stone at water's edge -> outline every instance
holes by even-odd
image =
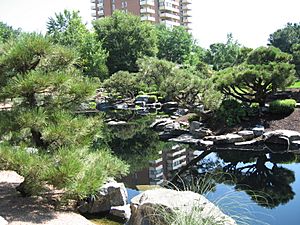
[[[155,224],[167,225],[168,223],[162,219],[162,213],[172,213],[180,211],[189,214],[193,209],[198,208],[197,214],[194,215],[197,216],[197,220],[205,219],[209,218],[219,224],[230,225],[236,225],[236,222],[230,217],[226,215],[216,206],[208,200],[203,196],[199,194],[189,191],[178,191],[167,189],[158,189],[154,190],[150,190],[146,191],[139,195],[135,197],[131,200],[131,216],[128,225],[157,225]]]
[[[122,219],[128,221],[131,215],[130,205],[128,203],[127,205],[121,206],[117,206],[111,207],[110,214],[117,217]]]
[[[95,199],[90,199],[79,203],[78,210],[81,213],[86,213],[93,214],[110,211],[111,207],[116,206],[121,206],[126,205],[128,200],[128,196],[127,191],[123,183],[118,183],[115,181],[111,181],[100,188],[100,189],[94,198]]]
[[[8,223],[4,218],[0,216],[0,225],[8,225]]]

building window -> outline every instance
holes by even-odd
[[[115,4],[112,4],[112,9],[114,12],[115,8]]]

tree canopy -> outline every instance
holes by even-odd
[[[295,74],[294,65],[291,64],[292,56],[282,52],[278,49],[274,47],[261,47],[252,51],[247,58],[245,63],[238,66],[228,68],[222,71],[217,75],[218,87],[222,93],[233,97],[244,102],[251,103],[255,102],[260,104],[260,106],[264,106],[267,97],[281,87],[283,89],[294,82],[295,78]]]
[[[62,13],[55,14],[55,17],[51,17],[47,23],[47,34],[52,42],[55,43],[76,49],[79,54],[80,60],[78,60],[78,67],[82,70],[85,75],[89,76],[98,77],[103,80],[108,77],[108,70],[106,66],[107,53],[103,50],[101,42],[96,40],[96,36],[95,33],[89,31],[86,26],[82,21],[82,19],[79,14],[79,12],[73,11],[71,12],[66,10]]]
[[[194,49],[195,42],[191,34],[187,32],[185,28],[180,26],[171,28],[169,28],[163,25],[159,25],[158,27],[157,25],[158,45],[158,52],[157,57],[160,59],[164,59],[175,63],[182,64],[189,58],[189,56],[195,48]]]
[[[0,96],[1,102],[9,101],[12,106],[10,111],[0,111],[1,122],[0,127],[0,138],[6,142],[1,143],[0,150],[0,165],[8,169],[14,169],[26,178],[20,188],[23,194],[28,195],[37,193],[46,183],[65,190],[67,196],[75,198],[82,198],[94,193],[105,181],[107,177],[119,174],[126,170],[127,166],[103,149],[92,149],[93,141],[101,136],[102,117],[86,117],[75,114],[81,103],[86,102],[95,92],[97,85],[97,80],[83,76],[76,66],[78,58],[76,52],[69,48],[53,44],[46,38],[37,34],[24,34],[14,41],[6,44],[2,47],[4,53],[0,57],[0,73],[1,83]]]
[[[0,21],[0,43],[2,42],[6,42],[11,39],[14,38],[16,38],[21,32],[21,30],[19,29],[14,29],[10,26]]]
[[[137,59],[146,56],[155,56],[157,52],[157,38],[155,28],[152,24],[146,22],[142,22],[138,16],[123,13],[119,11],[115,11],[112,16],[97,20],[93,24],[97,36],[97,40],[101,42],[104,49],[108,52],[107,65],[110,75],[120,70],[134,72],[138,72],[138,67],[136,63]]]

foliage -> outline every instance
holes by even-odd
[[[188,106],[189,107],[193,106],[196,102],[200,100],[199,95],[201,88],[202,82],[201,78],[194,74],[190,73],[186,70],[182,69],[174,69],[173,71],[173,75],[171,76],[169,75],[162,83],[160,87],[160,92],[162,92],[164,96],[167,100],[174,100],[178,102],[182,105]]]
[[[283,28],[278,30],[271,34],[270,35],[269,40],[269,44],[280,49],[281,51],[289,53],[292,53],[292,46],[295,44],[300,44],[300,24],[294,23],[295,24],[290,23],[286,23],[288,24]]]
[[[126,71],[119,71],[113,75],[103,83],[103,87],[108,91],[110,92],[114,92],[124,97],[129,97],[134,98],[138,93],[140,89],[140,87],[139,83],[135,74],[130,73]]]
[[[15,169],[25,176],[25,180],[19,190],[28,195],[37,193],[44,184],[51,184],[58,188],[63,188],[67,194],[75,198],[80,198],[94,192],[110,176],[114,176],[126,171],[126,166],[103,149],[96,149],[90,148],[95,140],[101,140],[103,123],[101,117],[87,117],[73,114],[81,103],[85,102],[94,94],[97,87],[97,80],[83,76],[75,67],[78,55],[72,49],[52,44],[48,39],[36,34],[25,34],[13,42],[7,43],[3,48],[4,54],[0,56],[1,79],[2,85],[0,92],[1,101],[13,100],[13,108],[9,111],[0,111],[1,122],[0,127],[0,138],[8,143],[3,149],[3,162],[7,162],[5,168]],[[27,150],[34,149],[34,154]],[[20,149],[14,146],[22,146]]]
[[[270,33],[269,41],[269,45],[271,45],[278,48],[282,51],[293,55],[293,61],[292,63],[296,65],[297,76],[300,77],[300,23],[296,23],[292,24],[293,23],[287,23],[287,25],[283,28],[278,30],[271,34]]]
[[[16,30],[4,23],[0,21],[0,43],[3,43],[15,38],[21,33],[21,30],[19,29]]]
[[[294,65],[290,64],[292,57],[288,54],[282,52],[278,49],[273,47],[261,47],[252,51],[247,58],[246,63],[234,67],[228,68],[220,72],[216,78],[219,90],[224,94],[235,98],[244,102],[251,103],[255,102],[260,104],[260,106],[264,106],[267,97],[278,89],[283,89],[294,82],[295,78],[295,74]]]
[[[294,110],[296,106],[296,101],[293,99],[286,99],[282,100],[277,100],[270,102],[270,106],[269,107],[270,113],[275,114],[279,114],[284,115],[291,114]]]
[[[291,85],[289,86],[288,87],[288,88],[292,88],[299,89],[300,87],[300,81],[299,80],[297,81]]]
[[[164,60],[160,60],[156,58],[147,57],[143,57],[145,58],[142,58],[137,61],[139,69],[138,78],[139,82],[142,84],[142,88],[143,88],[145,92],[158,91],[159,91],[161,83],[169,76],[172,76],[174,70],[176,66],[174,63]]]
[[[81,60],[77,62],[80,67],[85,75],[96,77],[103,79],[107,77],[108,70],[105,64],[106,63],[107,55],[105,51],[102,48],[101,42],[97,41],[95,34],[89,31],[79,15],[79,12],[73,11],[71,12],[66,10],[62,13],[55,14],[54,18],[50,18],[47,24],[47,34],[50,38],[52,42],[69,47],[74,48],[79,52],[80,59]]]
[[[158,47],[158,52],[157,57],[160,59],[164,59],[175,63],[182,64],[188,57],[192,52],[193,48],[194,42],[192,35],[188,32],[186,30],[184,27],[180,26],[169,28],[163,25],[159,25],[158,27],[157,25]]]
[[[222,121],[222,123],[224,123],[228,126],[233,126],[240,123],[242,119],[246,116],[246,111],[243,107],[242,103],[241,103],[234,99],[227,99],[223,101],[220,106],[216,113],[216,121]]]
[[[240,56],[240,44],[236,41],[233,40],[233,38],[232,34],[228,34],[227,37],[227,41],[224,45],[224,43],[215,43],[211,45],[210,46],[206,53],[204,60],[206,63],[212,65],[213,69],[217,71],[236,65],[239,60]]]
[[[110,75],[120,70],[132,72],[137,72],[138,68],[136,63],[137,59],[146,56],[155,56],[157,52],[157,38],[154,26],[149,23],[141,22],[140,17],[118,11],[115,11],[111,17],[107,17],[100,20],[96,20],[93,24],[97,36],[97,40],[103,42],[103,48],[108,52],[107,65]]]

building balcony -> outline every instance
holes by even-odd
[[[151,8],[142,8],[140,11],[141,14],[155,14],[155,10]]]
[[[175,14],[169,13],[161,13],[160,16],[161,19],[169,19],[178,20],[179,21],[180,20],[180,16]]]
[[[182,17],[191,17],[191,15],[190,11],[182,11],[181,14]]]
[[[97,0],[91,0],[91,3],[96,3]]]
[[[192,0],[181,0],[181,3],[184,4],[192,4]]]
[[[140,0],[140,6],[155,6],[155,4],[154,0]]]
[[[178,13],[180,12],[179,8],[172,7],[168,6],[159,6],[159,10],[164,11],[168,11]]]
[[[175,0],[159,0],[159,3],[168,3],[173,5],[178,6],[180,5],[178,0],[177,1]]]
[[[172,159],[168,159],[167,162],[169,164],[174,163],[178,163],[178,161],[185,161],[186,159],[186,155],[182,155],[182,156]]]
[[[92,10],[96,10],[96,5],[92,5],[91,8]]]
[[[178,169],[186,165],[186,163],[184,160],[183,162],[176,164],[171,164],[167,166],[167,170],[169,171],[173,171]]]
[[[166,27],[170,27],[171,28],[176,26],[180,26],[180,24],[181,23],[172,21],[166,20],[162,21],[160,23],[165,25]]]
[[[182,5],[181,9],[184,10],[189,11],[193,10],[192,9],[190,4],[186,5]]]
[[[93,17],[97,17],[97,15],[94,11],[91,15]]]
[[[143,21],[147,21],[154,22],[156,21],[155,17],[151,16],[141,16],[141,20]]]

